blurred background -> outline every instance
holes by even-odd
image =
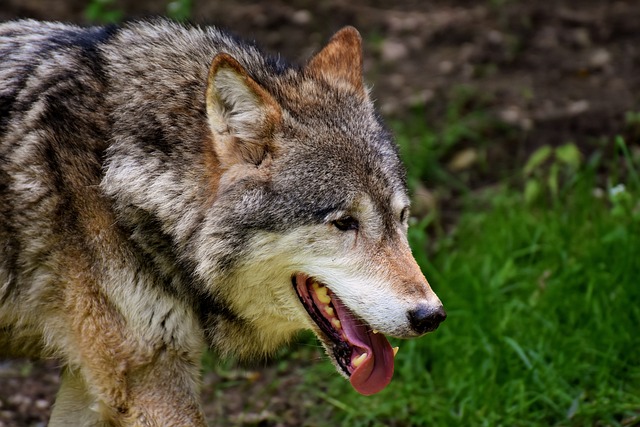
[[[527,426],[640,426],[640,59],[640,1],[432,0],[381,1],[377,0],[208,1],[0,0],[0,20],[31,18],[89,25],[156,16],[225,28],[295,62],[303,62],[345,24],[357,26],[364,38],[365,74],[379,110],[395,134],[407,167],[413,205],[410,238],[415,255],[450,316],[437,332],[419,340],[401,343],[392,385],[376,396],[360,397],[335,372],[312,337],[306,335],[271,361],[247,368],[206,355],[203,394],[206,411],[212,426],[437,426],[446,425]],[[58,383],[56,363],[8,362],[0,362],[0,427],[45,425]]]

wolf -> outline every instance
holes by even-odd
[[[64,368],[50,426],[205,426],[206,422],[199,401],[200,358],[207,346],[225,356],[247,359],[268,356],[305,328],[314,331],[339,372],[363,395],[377,393],[389,383],[394,370],[394,352],[385,335],[403,338],[418,337],[437,328],[447,314],[413,258],[407,240],[409,205],[404,170],[391,134],[379,118],[362,77],[362,40],[357,30],[349,26],[339,31],[303,65],[291,64],[217,28],[188,26],[160,19],[99,27],[86,27],[26,20],[0,24],[0,351],[4,356],[57,357]]]

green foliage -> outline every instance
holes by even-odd
[[[402,157],[408,169],[408,185],[413,191],[419,182],[440,183],[457,190],[464,191],[468,189],[467,183],[459,176],[448,171],[443,165],[449,156],[467,146],[471,146],[482,153],[478,157],[483,158],[485,149],[493,134],[499,132],[504,136],[508,131],[503,124],[487,113],[486,105],[491,101],[473,89],[463,86],[453,88],[448,95],[449,101],[445,111],[437,114],[437,119],[427,118],[427,112],[419,107],[408,119],[401,122],[394,122],[393,126]]]
[[[179,21],[186,21],[191,18],[192,8],[192,0],[175,0],[168,3],[167,8],[167,15],[172,19]]]
[[[492,195],[490,209],[478,210],[478,201],[469,200],[453,238],[455,243],[428,259],[419,245],[415,249],[424,271],[447,308],[449,316],[437,332],[419,340],[393,343],[400,346],[394,380],[385,392],[369,397],[358,396],[344,380],[338,380],[328,364],[314,366],[311,376],[316,391],[320,376],[328,391],[314,392],[329,405],[331,417],[324,425],[381,426],[481,425],[492,426],[544,426],[623,425],[637,420],[640,408],[640,336],[637,332],[640,318],[640,187],[631,180],[598,196],[593,191],[597,181],[595,170],[584,165],[573,171],[572,186],[557,190],[557,200],[542,197],[525,204],[521,192],[502,188]],[[546,150],[529,163],[528,173],[533,174],[545,162],[554,161],[560,169],[578,167],[576,151],[567,147]]]
[[[123,17],[123,12],[120,10],[115,8],[115,0],[91,0],[87,6],[84,13],[87,20],[92,23],[113,23],[121,21]]]
[[[428,241],[427,227],[435,220],[437,214],[436,212],[432,212],[421,219],[414,218],[410,218],[410,226],[408,232],[408,239],[412,248],[426,248]],[[425,250],[414,251],[414,256],[420,265],[426,264],[428,259]]]
[[[442,152],[438,145],[438,139],[434,130],[427,127],[424,121],[415,117],[414,121],[410,121],[406,124],[397,123],[395,127],[397,131],[397,142],[400,149],[401,155],[405,161],[407,168],[407,178],[410,188],[414,189],[417,185],[425,176],[434,175],[441,175],[445,173],[442,168],[438,160]]]
[[[630,152],[624,139],[620,136],[615,139],[616,147],[618,148],[624,159],[627,173],[628,171],[629,178],[636,187],[640,187],[640,177],[635,160]]]
[[[124,16],[124,11],[116,7],[116,0],[90,0],[84,12],[86,20],[91,23],[97,23],[101,24],[114,23],[121,21]],[[192,0],[174,0],[167,3],[166,10],[166,15],[170,18],[177,21],[187,21],[191,16],[193,3]]]
[[[640,129],[640,112],[638,111],[628,111],[625,115],[625,125],[630,129]]]
[[[562,179],[568,179],[574,177],[576,172],[582,163],[582,156],[576,145],[572,143],[568,143],[557,147],[553,147],[545,145],[536,150],[530,157],[524,167],[524,174],[526,179],[525,186],[525,202],[529,204],[534,202],[547,190],[550,195],[553,199],[557,198],[559,191]]]

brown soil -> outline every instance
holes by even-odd
[[[334,31],[345,25],[355,25],[365,37],[365,70],[381,112],[387,117],[406,118],[408,112],[418,110],[435,129],[445,116],[447,105],[455,99],[456,88],[463,84],[481,100],[490,117],[516,131],[508,137],[496,136],[496,146],[489,151],[488,164],[520,164],[534,148],[547,144],[556,145],[573,141],[587,153],[596,140],[605,145],[615,135],[625,135],[632,146],[640,135],[640,120],[625,121],[625,113],[640,111],[640,2],[596,0],[573,1],[493,0],[480,2],[468,0],[407,0],[400,2],[368,0],[216,1],[194,1],[193,17],[195,23],[212,23],[229,29],[295,61],[304,61],[326,41]],[[273,426],[323,425],[321,420],[310,422],[308,408],[313,401],[295,391],[305,365],[322,359],[318,350],[305,348],[283,363],[256,370],[234,370],[209,374],[204,379],[204,401],[213,425],[250,425]],[[59,379],[53,363],[0,362],[0,427],[45,425]],[[84,23],[84,1],[3,0],[0,4],[0,20],[23,17]],[[128,18],[165,14],[164,3],[150,0],[120,1],[119,6]],[[490,183],[494,177],[490,168],[480,181]]]

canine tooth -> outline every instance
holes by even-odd
[[[373,334],[377,334],[380,332],[376,329],[374,329],[372,330]]]
[[[341,329],[341,324],[340,320],[336,318],[332,318],[331,321],[331,322],[335,329]]]
[[[325,304],[331,303],[331,299],[327,293],[327,288],[323,286],[320,286],[316,288],[314,287],[315,292],[317,297],[319,301]]]
[[[329,306],[325,306],[324,309],[328,316],[334,316],[334,310],[333,308]]]
[[[399,349],[399,347],[393,347],[394,358],[396,356]]]
[[[367,358],[368,354],[366,353],[364,353],[359,356],[353,359],[352,362],[352,366],[357,368],[357,367],[361,365],[363,361]]]
[[[325,304],[329,304],[331,302],[331,298],[326,294],[322,295],[319,295],[318,297],[319,301]]]

